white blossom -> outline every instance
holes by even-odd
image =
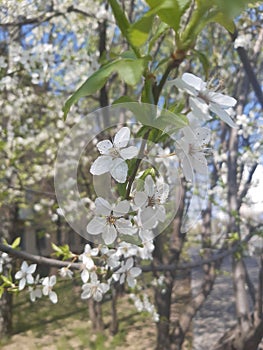
[[[136,280],[135,278],[139,276],[142,272],[141,268],[137,267],[134,267],[134,259],[131,257],[126,260],[126,261],[122,263],[121,267],[113,274],[113,277],[115,281],[119,281],[120,284],[124,284],[126,278],[126,280],[129,286],[132,288],[136,285]]]
[[[2,252],[4,253],[0,252],[0,273],[4,272],[3,271],[3,267],[6,263],[10,262],[10,258],[8,254],[4,252]]]
[[[35,302],[37,298],[41,298],[42,296],[42,292],[41,285],[39,285],[39,283],[40,275],[38,274],[35,279],[34,284],[33,286],[29,286],[30,300],[33,302]]]
[[[37,266],[37,264],[32,264],[28,266],[27,262],[25,261],[22,262],[21,268],[17,273],[16,271],[15,277],[18,281],[20,279],[18,288],[20,291],[23,290],[27,283],[29,284],[33,284],[34,283],[34,279],[32,275],[35,271]]]
[[[98,277],[96,273],[94,272],[92,272],[90,277],[90,281],[89,283],[85,283],[82,287],[83,291],[81,295],[82,300],[83,299],[87,299],[91,297],[98,302],[100,302],[102,300],[103,296],[109,289],[109,285],[105,283],[101,283],[98,279]]]
[[[82,261],[82,267],[81,278],[84,283],[86,283],[88,280],[90,275],[90,271],[94,268],[95,265],[93,260],[92,257],[96,257],[97,256],[99,252],[98,248],[90,248],[92,247],[88,244],[85,245],[84,253],[79,256],[79,260]]]
[[[42,293],[43,291],[43,295],[48,296],[52,303],[57,303],[58,299],[57,294],[52,290],[56,283],[56,277],[57,276],[53,275],[50,277],[45,277],[42,282],[43,288]]]
[[[204,146],[210,141],[210,130],[207,128],[198,128],[194,130],[189,127],[184,127],[182,130],[184,135],[181,139],[177,141],[178,146],[177,153],[181,161],[183,171],[185,178],[189,181],[193,181],[193,170],[201,174],[207,174],[208,168],[204,150]]]
[[[164,222],[166,215],[164,204],[166,202],[169,192],[169,186],[165,183],[157,182],[156,186],[150,174],[145,179],[144,187],[144,191],[140,191],[135,194],[134,198],[135,208],[139,208],[139,218],[144,229],[150,229],[155,228],[159,221]]]
[[[132,235],[136,233],[137,229],[133,227],[131,221],[123,217],[128,213],[130,206],[129,202],[126,200],[120,202],[116,205],[111,205],[104,199],[100,197],[95,200],[96,209],[95,213],[100,216],[95,216],[89,223],[87,226],[87,232],[92,235],[96,235],[101,234],[105,244],[112,244],[116,239],[118,233],[128,235]]]
[[[194,115],[204,121],[210,119],[209,110],[214,113],[226,123],[232,127],[236,126],[229,114],[226,110],[235,105],[237,101],[234,98],[217,92],[209,91],[207,87],[207,83],[200,78],[190,73],[184,73],[181,78],[177,78],[168,82],[168,85],[174,85],[178,88],[186,92],[191,95],[189,102],[191,108]]]
[[[60,276],[64,278],[68,278],[72,279],[73,275],[73,271],[72,271],[67,267],[62,267],[59,271]]]
[[[100,175],[105,173],[110,172],[111,176],[119,183],[125,183],[127,176],[128,168],[127,164],[125,160],[134,158],[138,153],[138,149],[134,146],[127,147],[130,137],[130,131],[128,127],[122,127],[116,134],[114,138],[113,143],[109,140],[105,140],[98,143],[97,147],[99,151],[102,155],[95,160],[91,167],[90,172],[94,175]]]

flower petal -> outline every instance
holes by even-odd
[[[120,148],[126,147],[129,141],[130,137],[130,129],[127,127],[122,127],[116,134],[113,142],[115,147]]]
[[[214,92],[210,92],[209,95],[209,99],[212,103],[216,103],[220,107],[224,109],[236,106],[237,100],[232,97],[219,93]]]
[[[124,183],[126,181],[128,170],[128,166],[124,160],[120,158],[115,158],[111,163],[110,173],[115,180],[120,183]]]
[[[144,186],[145,192],[148,196],[148,197],[152,197],[153,196],[155,192],[154,185],[155,185],[151,175],[147,175],[146,179],[145,177],[145,182]]]
[[[37,265],[38,264],[31,264],[27,269],[27,273],[30,274],[34,273],[36,269]]]
[[[202,146],[208,144],[210,140],[211,136],[211,132],[210,129],[202,127],[203,128],[197,128],[195,131],[196,137],[199,144],[200,145]]]
[[[143,209],[140,215],[143,228],[146,229],[151,229],[155,227],[157,223],[156,217],[155,216],[154,209],[151,207],[146,207],[148,208]]]
[[[189,157],[185,156],[181,159],[182,170],[183,168],[183,173],[187,181],[189,181],[193,182],[194,176],[193,168],[190,162]]]
[[[110,215],[112,208],[108,201],[101,197],[97,197],[99,198],[96,198],[95,203],[96,208],[95,213],[98,215],[102,215],[106,216]]]
[[[56,293],[54,291],[50,291],[49,296],[50,299],[52,303],[56,304],[58,302],[58,298]]]
[[[136,206],[136,207],[141,208],[145,207],[147,203],[148,197],[145,192],[136,192],[136,193],[134,197],[134,202]]]
[[[231,127],[236,128],[237,126],[226,111],[221,108],[216,104],[215,103],[211,103],[209,106],[210,110],[216,114],[219,118]]]
[[[112,142],[108,140],[105,140],[98,142],[97,147],[100,153],[104,155],[109,155],[109,151],[113,146]]]
[[[87,226],[87,232],[92,235],[97,235],[103,232],[104,229],[106,225],[106,218],[94,217],[89,223]]]
[[[129,146],[131,147],[125,148],[120,150],[120,154],[122,158],[126,160],[127,159],[131,159],[137,156],[138,152],[138,151],[137,147],[133,146]]]
[[[19,288],[18,286],[19,291],[23,290],[26,284],[26,280],[27,279],[23,278],[19,281]]]
[[[208,170],[207,163],[207,161],[203,153],[199,152],[197,152],[192,158],[192,164],[197,173],[203,174],[206,175]]]
[[[205,82],[200,78],[190,73],[185,73],[182,75],[182,79],[189,87],[194,88],[199,91],[202,91],[206,89],[206,82]]]
[[[166,212],[164,206],[159,206],[155,209],[156,217],[158,220],[159,221],[164,222],[166,217]]]
[[[136,233],[137,232],[137,228],[132,226],[132,223],[128,220],[123,218],[116,220],[116,226],[119,233],[128,235],[132,235]]]
[[[102,237],[105,243],[106,244],[108,245],[113,243],[116,239],[117,237],[117,233],[116,228],[112,225],[107,225],[104,230],[102,234]]]
[[[112,158],[113,157],[109,156],[104,155],[106,156],[101,156],[96,159],[92,165],[90,169],[91,174],[96,175],[100,175],[105,173],[109,171],[111,167],[112,163]]]
[[[125,200],[120,202],[115,206],[115,208],[113,210],[113,214],[116,216],[123,216],[123,215],[128,213],[130,206],[130,205],[129,201]]]
[[[198,98],[190,98],[189,100],[190,108],[191,108],[194,115],[196,117],[204,121],[208,120],[210,119],[209,110],[208,106],[205,101]]]

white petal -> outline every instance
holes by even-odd
[[[190,94],[191,95],[196,96],[197,94],[197,90],[193,87],[188,84],[180,78],[177,78],[168,82],[169,85],[175,85],[178,89],[183,90]]]
[[[164,222],[166,217],[166,215],[165,208],[162,206],[158,206],[155,211],[156,215],[156,217],[158,220],[159,221]]]
[[[89,279],[89,271],[86,269],[84,269],[81,273],[81,278],[84,283],[86,283]]]
[[[120,183],[124,183],[126,181],[128,170],[128,166],[124,160],[120,158],[115,158],[111,163],[110,173],[115,180]]]
[[[50,291],[49,296],[50,299],[53,304],[54,302],[54,304],[58,302],[58,298],[56,293],[54,291]]]
[[[191,87],[192,87],[199,91],[202,91],[206,89],[206,83],[200,78],[190,73],[184,73],[182,76],[182,80]]]
[[[128,275],[127,278],[127,282],[129,286],[129,287],[133,288],[136,284],[136,281],[132,276]]]
[[[148,197],[145,192],[136,192],[134,199],[134,204],[135,202],[136,207],[141,208],[145,206],[146,206],[148,199]]]
[[[210,110],[215,113],[218,117],[231,127],[236,128],[237,126],[226,111],[222,109],[216,104],[215,103],[211,103],[209,106]]]
[[[100,156],[95,160],[90,169],[91,174],[96,175],[100,175],[105,173],[109,171],[112,164],[112,157],[110,156]]]
[[[100,141],[97,145],[97,147],[100,153],[106,155],[110,154],[109,153],[109,150],[113,147],[113,143],[112,145],[111,141],[107,140],[102,140],[104,141]]]
[[[108,245],[113,243],[116,240],[117,236],[117,232],[114,226],[112,225],[107,225],[104,230],[102,234],[102,237],[105,243],[106,244]]]
[[[187,140],[188,143],[195,143],[196,139],[197,141],[196,135],[194,131],[191,127],[187,126],[188,127],[184,127],[182,130],[184,134],[184,139]]]
[[[116,220],[116,226],[119,233],[129,235],[133,235],[137,232],[137,228],[133,227],[132,226],[131,222],[128,220],[123,218]]]
[[[155,187],[154,189],[155,185],[154,182],[151,176],[152,175],[147,175],[146,179],[145,177],[145,182],[144,186],[145,192],[149,197],[152,197],[153,196],[155,192]]]
[[[140,275],[142,271],[141,268],[137,267],[132,267],[129,272],[129,273],[132,277],[136,277]]]
[[[83,263],[87,269],[92,269],[94,266],[94,262],[90,257],[86,256],[84,256],[83,259]]]
[[[34,283],[34,279],[32,275],[30,274],[28,274],[26,278],[27,283],[29,284],[33,284]]]
[[[47,286],[49,285],[49,277],[45,277],[42,282],[42,285]]]
[[[134,260],[131,256],[130,258],[128,258],[125,264],[125,268],[127,272],[129,270],[133,267],[134,263]]]
[[[81,295],[81,299],[87,299],[91,297],[91,289],[89,288],[85,288]]]
[[[192,164],[194,168],[198,173],[206,175],[208,170],[207,165],[207,161],[205,157],[202,152],[197,152],[192,158]]]
[[[150,230],[140,230],[139,233],[139,235],[143,243],[151,240],[154,238],[153,232]]]
[[[106,225],[106,219],[104,218],[98,217],[94,217],[89,223],[87,226],[87,232],[92,235],[97,235],[103,232],[104,229]]]
[[[209,100],[214,103],[218,104],[221,108],[225,109],[228,108],[236,106],[237,100],[232,97],[220,93],[210,92],[209,94]]]
[[[151,229],[155,227],[157,223],[157,222],[154,211],[152,207],[148,207],[143,210],[142,211],[140,216],[141,216],[142,225],[144,229]]]
[[[196,136],[197,138],[198,144],[202,146],[208,144],[210,140],[211,136],[211,132],[210,129],[201,127],[203,128],[197,128],[195,131]]]
[[[19,288],[18,286],[19,291],[23,290],[26,284],[26,280],[27,279],[23,278],[19,281]]]
[[[46,284],[43,288],[42,292],[44,296],[47,296],[49,293],[49,288]]]
[[[183,173],[187,181],[189,181],[193,182],[194,177],[193,168],[188,157],[184,156],[181,160],[182,165]]]
[[[109,289],[109,285],[105,283],[101,283],[99,287],[99,288],[102,292],[104,295]]]
[[[130,129],[127,127],[122,127],[116,134],[113,141],[114,145],[118,148],[121,148],[126,147],[129,141],[130,137]]]
[[[96,210],[96,214],[100,215],[109,216],[112,210],[112,206],[110,205],[108,201],[101,197],[97,197],[95,201]]]
[[[27,262],[25,261],[24,260],[21,266],[21,271],[26,272],[27,272],[28,266]]]
[[[21,271],[17,271],[15,275],[15,279],[21,279],[24,275],[24,273],[20,270]]]
[[[101,301],[103,296],[100,290],[98,289],[94,292],[93,296],[94,300],[98,302],[100,302]]]
[[[120,202],[115,206],[115,208],[113,210],[113,214],[116,216],[123,216],[123,215],[128,213],[130,206],[130,205],[129,201],[125,200]]]
[[[120,150],[120,154],[123,159],[131,159],[137,156],[138,152],[138,151],[137,147],[133,146],[129,146],[131,147],[125,148]]]
[[[209,120],[210,118],[208,106],[205,101],[198,98],[190,98],[189,101],[190,106],[194,115],[198,118],[204,121]]]
[[[50,278],[50,280],[49,284],[52,288],[56,283],[56,276],[54,275],[53,274]]]
[[[31,264],[27,269],[27,273],[30,274],[34,273],[36,269],[37,265],[38,264]]]

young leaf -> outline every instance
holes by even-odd
[[[11,245],[12,248],[15,249],[19,247],[21,241],[21,237],[17,237],[13,242]]]
[[[167,24],[171,27],[172,27],[176,32],[179,28],[181,17],[185,11],[189,6],[191,1],[189,0],[146,0],[146,1],[152,9],[149,11],[149,15],[152,14],[156,14],[160,17],[163,22]]]
[[[149,36],[149,34],[151,30],[154,16],[152,15],[149,16],[147,12],[146,15],[145,15],[136,22],[130,26],[129,31],[129,38],[131,43],[135,46],[142,46],[147,40]]]
[[[111,7],[117,24],[123,36],[128,40],[128,30],[130,26],[130,24],[124,12],[118,2],[119,1],[113,0],[109,0],[109,3]]]
[[[64,119],[65,119],[72,105],[77,102],[80,98],[91,95],[103,87],[106,82],[108,78],[113,72],[117,72],[120,76],[127,84],[131,85],[135,85],[139,82],[141,78],[143,73],[146,60],[144,59],[139,59],[121,58],[113,61],[103,66],[86,80],[66,102],[63,108],[64,115]]]

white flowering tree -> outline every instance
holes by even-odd
[[[11,2],[1,5],[3,19],[1,27],[5,39],[1,64],[2,92],[6,97],[2,107],[5,118],[2,130],[4,136],[3,151],[6,161],[2,169],[5,189],[9,203],[19,203],[17,196],[23,197],[25,188],[39,188],[40,181],[52,178],[58,141],[60,145],[56,162],[55,187],[60,212],[75,231],[88,240],[83,252],[72,252],[69,246],[54,246],[57,256],[65,258],[63,262],[15,250],[19,241],[11,243],[14,237],[7,235],[7,242],[1,242],[1,292],[3,301],[7,293],[27,289],[32,302],[46,295],[52,303],[60,302],[55,290],[57,276],[40,276],[35,273],[36,265],[41,263],[57,267],[61,276],[71,278],[73,273],[79,274],[82,284],[81,298],[100,302],[107,292],[115,302],[117,285],[125,286],[138,310],[150,312],[157,326],[157,349],[181,349],[192,320],[212,290],[218,268],[225,256],[233,255],[233,272],[236,297],[237,327],[219,341],[217,349],[256,349],[262,335],[262,286],[259,281],[257,295],[251,287],[243,258],[244,247],[261,226],[257,223],[241,219],[240,211],[259,161],[261,143],[259,130],[263,127],[258,123],[259,105],[263,105],[262,93],[257,77],[257,70],[250,62],[261,62],[262,31],[257,38],[248,20],[261,19],[260,7],[254,6],[243,19],[232,21],[247,5],[249,1],[158,1],[148,0],[144,3],[120,3],[115,0],[92,2],[87,0],[74,3],[68,1],[44,3],[23,1],[20,10]],[[171,308],[176,295],[175,283],[179,271],[188,271],[197,266],[203,266],[203,282],[199,292],[175,319]],[[192,240],[188,230],[198,221],[198,211],[203,215],[199,242],[201,249],[198,262],[184,263],[183,258],[187,240]],[[217,237],[212,231],[212,221],[221,206],[226,208],[227,224]],[[82,161],[88,192],[82,199],[77,196],[78,167]],[[150,288],[141,284],[140,274],[151,271],[153,276],[154,300],[145,292]],[[21,267],[11,278],[8,259],[12,256],[22,259]],[[197,203],[206,193],[208,187],[209,202],[201,211]],[[254,47],[245,47],[249,33],[255,42]],[[68,93],[73,93],[63,106],[64,121],[60,109]],[[248,304],[248,292],[254,301],[252,310]],[[219,92],[221,78],[227,91]],[[56,202],[50,201],[50,217],[55,213],[51,210]],[[220,45],[229,45],[229,50],[222,52]],[[70,125],[74,125],[68,136],[63,138]],[[44,196],[45,186],[39,190]],[[74,93],[75,86],[83,83]],[[252,106],[250,100],[259,103]],[[242,284],[237,276],[243,276]],[[32,164],[32,158],[39,160]]]

